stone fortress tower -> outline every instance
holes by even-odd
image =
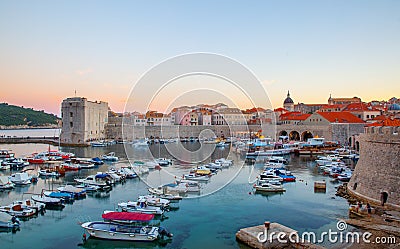
[[[377,204],[381,204],[382,198],[386,199],[386,204],[396,209],[400,209],[400,127],[382,126],[384,127],[371,127],[365,128],[365,133],[360,135],[360,158],[352,177],[348,185],[348,189],[349,193],[354,195],[369,202]]]
[[[79,97],[73,97],[63,100],[61,109],[62,121],[62,131],[60,137],[61,143],[66,144],[72,144],[76,145],[81,144],[87,144],[91,141],[96,140],[101,140],[105,139],[105,126],[108,122],[108,103],[100,101],[100,102],[94,101],[96,102],[89,101],[85,98]]]

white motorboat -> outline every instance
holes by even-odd
[[[1,165],[6,166],[8,165],[11,168],[19,169],[29,165],[29,162],[25,161],[21,158],[16,158],[12,157],[10,158],[5,158],[1,163]]]
[[[267,162],[277,163],[288,164],[288,160],[281,156],[271,156],[267,158],[266,161]]]
[[[120,171],[127,179],[136,178],[138,176],[134,171],[129,168],[125,167],[124,167],[123,168],[122,167]]]
[[[187,192],[200,192],[200,186],[198,182],[196,181],[187,180],[183,179],[184,180],[178,180],[176,181],[180,184],[179,185],[185,186],[187,188]]]
[[[131,169],[135,172],[133,173],[137,173],[135,174],[139,176],[141,175],[149,173],[149,168],[144,166],[137,166],[133,165]]]
[[[10,181],[17,185],[26,185],[31,184],[31,180],[32,178],[25,172],[21,172],[19,173],[15,173],[10,176]]]
[[[6,190],[13,189],[15,185],[16,184],[12,183],[8,176],[0,176],[0,190]]]
[[[276,180],[280,182],[284,181],[283,180],[283,178],[278,176],[273,172],[275,171],[270,169],[268,170],[263,171],[260,175],[260,179],[263,180]]]
[[[82,184],[74,186],[79,189],[85,190],[87,192],[95,192],[99,190],[101,190],[101,188],[99,186],[86,184]]]
[[[182,197],[178,195],[176,195],[165,193],[161,187],[159,188],[150,188],[148,189],[149,193],[150,193],[164,199],[166,199],[170,201],[177,201],[182,200]]]
[[[96,221],[98,222],[86,222],[81,225],[90,235],[90,236],[102,239],[114,240],[137,241],[152,241],[156,240],[159,236],[159,228],[151,226],[135,226],[119,224],[111,222],[102,222]]]
[[[198,175],[194,173],[189,173],[191,174],[184,174],[183,177],[185,180],[200,181],[207,181],[211,178],[207,175]]]
[[[210,169],[210,170],[215,172],[216,171],[222,168],[221,164],[219,163],[212,163],[211,161],[211,163],[203,165],[205,168]]]
[[[89,185],[97,186],[101,188],[105,188],[110,187],[111,182],[109,182],[106,180],[104,180],[105,178],[96,177],[95,175],[90,175],[85,178],[79,179],[74,179],[74,181],[75,181],[82,184]]]
[[[101,158],[103,161],[107,161],[114,162],[118,161],[119,159],[116,155],[115,157],[115,152],[111,152],[107,154],[102,156]]]
[[[285,167],[284,163],[278,162],[273,162],[269,161],[265,163],[265,166],[271,168],[283,168]]]
[[[233,164],[232,160],[228,160],[224,158],[219,158],[221,159],[217,159],[216,158],[215,163],[219,164],[223,167],[229,167]]]
[[[40,176],[49,177],[59,177],[60,175],[61,174],[57,171],[51,171],[47,169],[42,169],[38,171],[38,175]]]
[[[123,211],[133,212],[137,212],[149,214],[153,214],[162,215],[164,212],[162,208],[161,207],[151,206],[146,203],[146,201],[140,201],[136,202],[128,201],[129,202],[124,202],[118,203],[118,207]]]
[[[159,164],[157,165],[164,166],[172,165],[172,161],[171,159],[163,158],[159,158],[154,161],[156,162]]]
[[[40,195],[32,195],[31,198],[33,200],[40,203],[44,203],[46,206],[46,208],[57,207],[63,207],[62,200],[58,198],[46,197],[48,196]]]
[[[158,197],[154,195],[145,195],[143,196],[139,196],[138,199],[138,203],[143,202],[147,202],[148,205],[152,206],[163,207],[167,207],[170,205],[170,201],[166,199]]]
[[[148,141],[146,140],[138,140],[140,141],[136,141],[136,142],[132,144],[135,146],[139,146],[137,147],[142,146],[148,146]]]
[[[339,180],[343,182],[346,182],[350,181],[350,180],[352,176],[352,172],[351,171],[348,171],[344,172],[338,175],[337,178]]]
[[[281,186],[283,185],[275,185],[267,182],[259,181],[258,183],[253,186],[256,190],[256,191],[269,192],[283,192],[287,191]]]

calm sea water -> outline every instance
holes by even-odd
[[[252,189],[252,181],[262,168],[262,165],[251,166],[243,165],[243,161],[235,154],[229,152],[229,148],[223,149],[216,148],[210,159],[228,157],[235,161],[235,165],[220,172],[211,179],[210,183],[203,185],[202,194],[209,194],[204,197],[193,195],[179,203],[179,209],[166,213],[167,219],[161,223],[174,234],[173,239],[167,244],[122,242],[91,239],[81,246],[83,231],[78,222],[100,220],[102,211],[114,209],[119,201],[135,200],[139,196],[147,193],[148,184],[156,186],[188,172],[193,165],[175,161],[173,165],[161,171],[153,171],[143,179],[130,179],[124,184],[116,185],[111,192],[88,197],[65,207],[62,211],[47,210],[45,214],[22,222],[20,230],[15,233],[0,232],[1,248],[158,248],[247,248],[235,241],[235,234],[240,228],[262,224],[265,221],[278,222],[299,231],[325,231],[336,228],[336,220],[347,216],[348,205],[346,200],[334,197],[335,189],[340,183],[333,183],[329,179],[317,173],[314,162],[309,157],[290,157],[289,169],[297,176],[298,182],[285,184],[286,193],[271,195],[255,194]],[[67,173],[66,177],[57,179],[39,179],[39,183],[26,187],[18,187],[11,191],[0,192],[0,204],[4,205],[16,200],[29,198],[29,193],[39,193],[43,188],[52,189],[71,181],[76,177],[81,177],[128,163],[124,145],[113,145],[105,148],[61,148],[61,150],[73,152],[80,157],[94,157],[113,151],[122,159],[118,164],[106,164],[96,169]],[[149,153],[146,148],[129,146],[128,153],[130,158],[136,160],[150,159],[154,156],[169,157],[165,146],[152,145]],[[47,150],[50,146],[38,144],[22,144],[17,145],[0,145],[4,148],[12,149],[18,156]],[[327,179],[327,193],[313,193],[313,181]],[[185,146],[192,151],[199,149],[199,143]],[[33,167],[31,174],[35,174],[38,168]],[[0,174],[11,174],[8,170]],[[51,145],[50,149],[57,149]]]

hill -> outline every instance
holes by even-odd
[[[6,104],[8,103],[0,103],[0,126],[27,126],[32,127],[43,126],[56,125],[59,119],[56,115],[52,114],[45,113],[44,111],[36,111],[30,108],[25,108],[17,106]]]

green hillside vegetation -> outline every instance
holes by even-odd
[[[33,127],[40,126],[44,126],[52,124],[57,124],[58,117],[53,114],[49,114],[42,111],[36,111],[30,108],[25,108],[17,106],[6,104],[8,103],[0,103],[0,125],[6,126],[23,125],[27,125]]]

